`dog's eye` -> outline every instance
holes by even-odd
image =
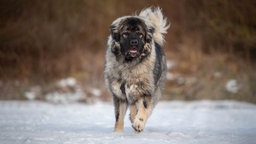
[[[141,38],[144,36],[142,34],[138,34],[140,39]]]
[[[127,38],[129,36],[127,35],[129,34],[125,33],[121,35],[124,37],[122,38]]]

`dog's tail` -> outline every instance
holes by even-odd
[[[168,21],[166,17],[164,17],[162,12],[160,8],[158,7],[153,8],[152,6],[141,11],[139,15],[140,16],[146,19],[151,23],[154,28],[154,31],[153,38],[159,45],[163,45],[163,43],[165,42],[164,35],[162,35],[167,33],[167,29],[170,27],[170,23]]]

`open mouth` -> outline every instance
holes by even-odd
[[[139,52],[135,49],[131,49],[127,52],[132,53],[136,53]]]
[[[138,50],[134,49],[136,48],[133,48],[129,49],[126,53],[126,58],[129,59],[135,58],[139,56],[139,54]]]

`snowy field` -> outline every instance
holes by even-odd
[[[0,143],[3,144],[95,144],[148,144],[152,143],[157,144],[166,144],[170,143],[179,144],[210,144],[214,143],[219,144],[256,144],[256,105],[232,101],[205,101],[183,102],[178,101],[170,102],[160,102],[157,106],[149,120],[144,131],[141,133],[134,132],[128,119],[128,114],[125,120],[125,131],[122,133],[113,133],[114,118],[113,107],[111,103],[99,103],[91,105],[81,104],[67,104],[57,105],[49,103],[37,102],[0,101]]]

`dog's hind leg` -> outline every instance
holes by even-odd
[[[128,106],[127,100],[123,100],[114,96],[113,99],[114,100],[115,114],[116,121],[115,122],[115,127],[114,131],[117,132],[122,132],[124,127],[124,120],[125,114],[127,110],[127,106]]]
[[[140,132],[144,129],[146,122],[149,116],[151,115],[153,107],[152,100],[152,98],[150,97],[147,97],[143,98],[139,100],[135,103],[137,110],[138,110],[136,115],[134,119],[132,127],[136,130],[134,131]]]

